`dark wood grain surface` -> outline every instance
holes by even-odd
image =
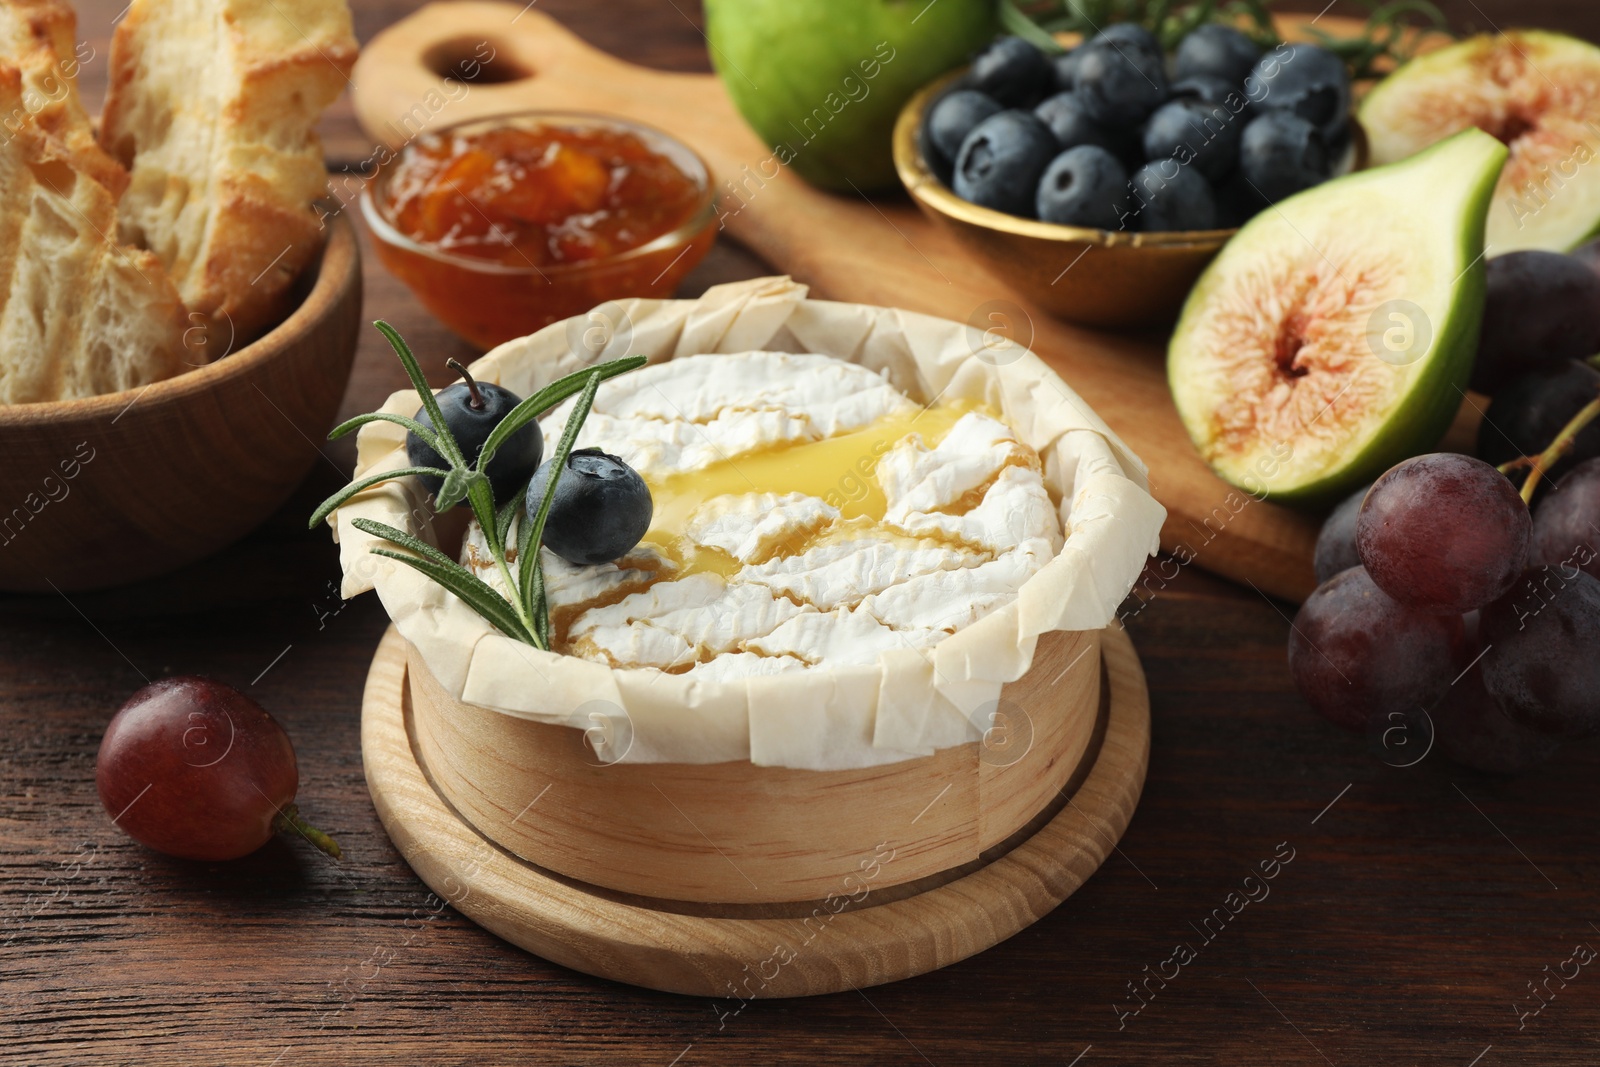
[[[1432,756],[1405,770],[1387,765],[1307,711],[1291,689],[1283,657],[1289,607],[1168,562],[1151,571],[1126,619],[1152,683],[1155,740],[1145,798],[1114,858],[1057,912],[1002,946],[944,971],[897,985],[799,1002],[711,1003],[600,983],[519,952],[463,920],[414,877],[383,835],[364,789],[358,741],[359,702],[366,668],[386,621],[375,599],[338,600],[335,554],[324,533],[306,534],[302,517],[343,479],[351,452],[328,445],[314,475],[272,523],[230,551],[163,582],[72,598],[0,598],[0,1062],[31,1065],[576,1064],[1146,1064],[1592,1067],[1600,1061],[1600,971],[1558,980],[1578,946],[1600,946],[1595,747],[1572,748],[1545,771],[1507,782],[1461,771]],[[248,690],[284,721],[300,748],[302,809],[344,843],[342,865],[285,841],[231,866],[168,861],[121,837],[101,810],[93,783],[95,750],[107,717],[142,682],[173,672],[207,672]],[[689,71],[707,68],[697,9],[686,0],[545,0],[539,5],[602,47],[642,62]],[[1539,23],[1600,39],[1600,11],[1591,0],[1456,0],[1442,4],[1463,27]],[[368,257],[368,316],[391,319],[436,368],[450,355],[470,357]],[[344,409],[367,411],[404,380],[375,335],[364,340]],[[83,32],[101,57],[85,65],[85,91],[97,99],[115,0],[83,4]],[[344,103],[324,123],[333,163],[357,164],[368,150]],[[736,248],[720,247],[685,290],[764,270]],[[367,37],[414,6],[401,0],[356,0],[358,32]],[[1273,856],[1293,856],[1259,899],[1234,914],[1249,875]],[[1196,954],[1174,977],[1170,960],[1180,943]]]

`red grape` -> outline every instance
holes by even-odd
[[[1570,255],[1582,262],[1600,276],[1600,239],[1593,239],[1573,250]]]
[[[1363,564],[1375,583],[1399,602],[1420,610],[1457,615],[1485,606],[1508,590],[1526,563],[1532,516],[1509,481],[1490,465],[1468,456],[1439,452],[1404,461],[1380,476],[1367,496],[1357,522],[1357,548]]]
[[[1495,257],[1487,262],[1487,295],[1476,362],[1470,385],[1479,392],[1494,393],[1520,375],[1569,360],[1585,359],[1600,350],[1600,276],[1579,258],[1546,251],[1518,251]]]
[[[1579,362],[1569,361],[1553,371],[1522,376],[1495,396],[1479,428],[1475,452],[1482,459],[1495,467],[1523,456],[1536,456],[1544,451],[1580,410],[1600,395],[1600,371]],[[1600,420],[1581,430],[1563,459],[1546,473],[1546,479],[1559,480],[1578,463],[1600,455]]]
[[[200,677],[175,677],[153,683],[136,692],[109,722],[97,755],[96,778],[101,801],[114,822],[136,840],[165,854],[210,862],[238,858],[259,849],[277,830],[294,828],[333,856],[340,854],[332,839],[301,822],[293,802],[299,785],[295,751],[282,727],[254,701],[223,683]]]
[[[1294,621],[1289,640],[1289,664],[1298,690],[1315,711],[1350,730],[1362,730],[1371,718],[1387,718],[1391,713],[1410,714],[1414,709],[1432,707],[1471,658],[1462,618],[1413,610],[1397,602],[1376,585],[1363,567],[1344,571],[1318,588],[1301,608]]]
[[[1325,582],[1344,570],[1362,564],[1355,547],[1356,523],[1363,500],[1371,487],[1367,485],[1358,490],[1339,504],[1330,514],[1322,526],[1315,546],[1314,569],[1318,582]]]
[[[1600,729],[1600,581],[1581,571],[1564,573],[1552,568],[1531,568],[1523,573],[1512,589],[1483,612],[1483,639],[1488,649],[1481,663],[1485,689],[1512,720],[1551,736],[1570,739],[1588,736]]]
[[[1444,754],[1456,763],[1475,769],[1498,774],[1518,774],[1547,762],[1559,749],[1560,741],[1529,729],[1511,720],[1499,707],[1484,687],[1480,664],[1475,665],[1452,686],[1447,696],[1433,712],[1436,742]]]
[[[1557,568],[1564,576],[1578,569],[1600,579],[1600,458],[1589,460],[1575,468],[1547,493],[1534,514],[1530,552],[1530,565]]]

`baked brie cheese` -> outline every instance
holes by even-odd
[[[643,475],[655,503],[650,530],[636,550],[615,563],[579,568],[542,549],[547,594],[557,651],[607,665],[723,679],[873,663],[894,649],[925,649],[1015,599],[1020,586],[1062,550],[1062,521],[1041,475],[1040,458],[994,412],[971,400],[916,404],[871,369],[822,355],[751,352],[683,357],[617,378],[601,389],[575,443],[616,454]],[[464,541],[462,561],[493,587],[505,589],[478,527]],[[546,441],[559,441],[574,404],[570,400],[542,420]]]

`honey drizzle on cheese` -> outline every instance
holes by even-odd
[[[655,505],[651,524],[643,540],[677,565],[671,576],[676,580],[697,572],[712,572],[728,578],[741,570],[741,563],[725,552],[692,543],[684,534],[690,516],[703,503],[725,495],[802,493],[822,500],[840,511],[840,521],[818,532],[799,535],[795,543],[780,545],[775,555],[789,556],[826,542],[860,536],[899,540],[915,546],[919,539],[897,534],[881,525],[888,505],[876,475],[877,461],[903,439],[917,433],[929,449],[936,447],[963,416],[974,411],[995,415],[985,404],[961,398],[878,420],[862,429],[818,441],[788,443],[726,459],[697,470],[671,474],[663,479],[646,478]]]

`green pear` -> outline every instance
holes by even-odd
[[[994,0],[705,0],[705,15],[712,62],[741,114],[773,150],[773,165],[787,166],[814,184],[830,189],[865,192],[893,187],[897,182],[891,156],[891,134],[898,113],[908,98],[933,78],[965,62],[994,36],[997,26]],[[751,160],[757,170],[765,161]]]

